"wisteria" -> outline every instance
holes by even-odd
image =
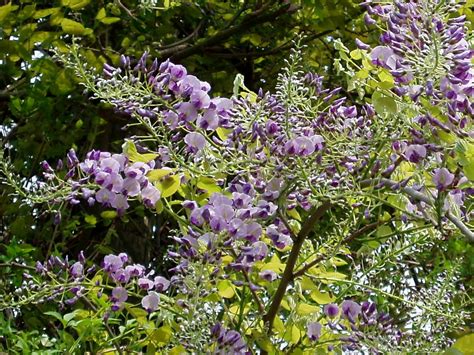
[[[234,97],[213,96],[210,84],[195,77],[182,65],[150,58],[147,51],[138,60],[122,55],[116,65],[105,64],[101,75],[82,77],[87,90],[96,98],[131,118],[125,129],[143,129],[125,140],[121,152],[89,151],[81,161],[72,148],[55,168],[43,161],[44,181],[39,184],[40,200],[56,213],[55,226],[62,225],[60,209],[81,208],[88,213],[97,213],[92,208],[113,209],[113,221],[124,221],[136,212],[165,216],[149,229],[166,233],[167,243],[159,273],[154,260],[143,266],[126,253],[115,254],[101,249],[89,260],[81,251],[75,262],[55,255],[25,271],[23,284],[9,300],[18,312],[27,304],[58,304],[63,309],[76,310],[84,307],[103,322],[111,344],[120,352],[130,333],[142,349],[166,353],[264,354],[321,351],[378,353],[426,350],[437,352],[453,343],[449,333],[462,329],[466,314],[457,307],[464,302],[463,290],[440,290],[439,282],[422,284],[417,275],[427,275],[439,259],[421,266],[416,257],[453,238],[474,239],[470,224],[472,214],[474,138],[472,130],[474,71],[465,15],[459,16],[460,3],[452,1],[397,1],[390,2],[364,1],[366,26],[382,28],[379,46],[372,46],[357,38],[352,52],[336,41],[336,46],[346,67],[340,70],[373,96],[368,100],[352,97],[345,88],[333,87],[320,75],[307,71],[302,59],[304,46],[298,41],[279,77],[275,93],[250,90],[236,78]],[[416,298],[422,286],[430,293],[442,295],[435,301]],[[438,340],[418,345],[421,331]],[[390,281],[378,278],[380,268],[394,274]],[[407,270],[395,267],[402,260]],[[445,326],[440,334],[436,324]]]

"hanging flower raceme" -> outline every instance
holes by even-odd
[[[438,105],[444,105],[450,124],[454,127],[465,128],[468,119],[463,115],[473,116],[474,108],[472,101],[474,82],[474,71],[471,60],[474,53],[468,41],[468,29],[465,15],[454,17],[454,13],[458,10],[461,4],[457,2],[427,1],[413,1],[405,2],[395,1],[391,4],[370,1],[363,3],[371,16],[381,18],[387,30],[381,36],[382,45],[371,50],[371,56],[373,64],[386,68],[390,71],[398,85],[395,90],[398,94],[410,96],[416,102],[423,92],[429,100]]]
[[[150,313],[158,310],[158,306],[160,302],[160,295],[166,292],[170,286],[170,281],[161,276],[153,276],[153,272],[147,272],[143,265],[131,263],[127,253],[105,255],[100,267],[86,267],[86,259],[81,251],[77,261],[71,264],[67,258],[51,257],[45,262],[36,262],[36,273],[40,276],[39,280],[28,274],[29,290],[33,290],[44,288],[51,288],[48,299],[37,298],[36,302],[58,301],[67,305],[75,304],[85,297],[89,297],[88,293],[93,290],[101,300],[106,293],[110,293],[105,299],[110,302],[110,311],[114,312],[123,310],[127,301],[131,302],[131,298],[138,299],[145,310]],[[35,298],[34,292],[31,297]],[[30,292],[25,288],[26,293]]]

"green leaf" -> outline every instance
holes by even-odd
[[[142,154],[138,153],[135,144],[130,140],[126,139],[124,144],[122,145],[123,153],[128,157],[131,162],[142,162],[147,163],[153,160],[157,157],[158,157],[158,154],[150,153]]]
[[[47,311],[49,312],[44,312],[45,315],[48,315],[53,317],[60,321],[63,326],[65,326],[67,322],[65,322],[64,318],[63,320],[63,316],[59,313],[54,311]]]
[[[120,21],[121,19],[118,17],[106,17],[98,21],[106,25],[112,24]]]
[[[85,218],[84,218],[87,223],[92,225],[96,225],[97,223],[97,218],[93,215],[86,215]]]
[[[161,193],[161,197],[164,198],[168,197],[172,195],[179,189],[180,183],[180,178],[177,174],[172,176],[167,176],[161,180],[155,183],[155,186],[159,189]]]
[[[84,34],[85,29],[83,25],[81,23],[68,19],[65,18],[61,20],[61,24],[62,30],[66,33],[76,35],[80,35]]]
[[[154,182],[159,180],[164,177],[171,174],[173,171],[172,169],[168,168],[163,168],[161,169],[154,169],[148,172],[148,173],[146,176],[150,182]]]
[[[11,2],[6,5],[2,6],[0,6],[0,22],[4,20],[10,13],[18,8],[18,6],[14,5],[11,4]]]
[[[58,73],[56,73],[56,78],[55,82],[57,90],[57,94],[61,95],[66,94],[72,91],[75,87],[72,81],[71,77],[65,68]]]
[[[33,14],[33,18],[36,19],[43,18],[51,15],[55,13],[60,8],[56,7],[53,7],[55,8],[42,9],[38,10]]]
[[[372,96],[372,103],[374,107],[376,112],[379,114],[386,113],[393,114],[397,113],[398,109],[396,101],[391,97],[385,96],[378,91],[377,92],[376,90]]]
[[[219,192],[221,191],[221,189],[217,184],[215,180],[211,178],[203,176],[201,176],[198,181],[197,183],[197,187],[208,192],[208,193]]]
[[[91,1],[92,0],[62,0],[61,3],[64,6],[66,6],[74,10],[79,10],[83,8],[88,5]]]
[[[473,333],[466,335],[458,339],[457,340],[452,347],[452,348],[456,349],[460,351],[464,354],[466,355],[470,355],[474,354],[474,333]]]
[[[323,304],[322,305],[330,303],[334,301],[336,299],[328,293],[324,293],[318,290],[313,290],[310,295],[311,299],[312,299],[319,304]]]
[[[230,280],[220,280],[217,285],[218,293],[221,297],[229,299],[233,297],[234,297],[235,293],[234,287]]]
[[[117,217],[118,215],[116,211],[114,210],[109,210],[101,212],[100,216],[105,219],[113,219]]]
[[[458,156],[458,162],[462,165],[464,173],[469,180],[474,181],[474,143],[470,141],[460,141],[456,146],[456,152]]]
[[[379,227],[378,227],[376,231],[376,236],[380,238],[384,237],[393,233],[392,229],[388,226],[387,225],[383,225]]]
[[[96,19],[100,21],[102,19],[106,17],[106,12],[105,8],[102,7],[98,12],[96,16]]]
[[[157,345],[164,345],[169,343],[173,332],[170,326],[166,325],[165,325],[153,331],[151,335],[150,336],[151,341]]]

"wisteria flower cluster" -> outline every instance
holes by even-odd
[[[125,154],[115,154],[93,150],[86,155],[86,159],[80,162],[77,158],[75,153],[73,149],[67,154],[68,171],[65,177],[67,185],[72,189],[66,199],[72,205],[80,203],[80,199],[85,200],[89,206],[99,203],[104,207],[111,207],[116,209],[120,216],[129,208],[129,199],[140,199],[145,206],[153,208],[160,198],[160,191],[147,179],[146,175],[156,165],[152,159],[147,163],[138,161],[132,163]],[[43,166],[45,176],[50,180],[60,179],[48,163],[44,161]]]
[[[430,3],[422,2],[396,2],[392,4],[385,4],[369,1],[364,3],[368,11],[366,19],[369,24],[375,23],[371,16],[380,17],[387,27],[387,31],[383,32],[380,39],[383,45],[375,48],[371,51],[371,55],[373,63],[388,69],[399,86],[395,90],[398,95],[408,95],[416,102],[422,93],[432,104],[442,106],[446,109],[448,122],[441,122],[431,114],[424,117],[424,122],[429,123],[439,129],[461,133],[468,123],[467,115],[474,115],[474,106],[471,99],[473,95],[474,79],[474,70],[471,64],[471,59],[474,53],[469,44],[467,36],[466,16],[452,17],[462,4],[454,1],[434,1]]]
[[[24,286],[36,288],[44,287],[53,289],[50,296],[46,299],[37,299],[38,302],[58,299],[66,305],[72,305],[86,297],[93,287],[97,290],[97,297],[101,298],[105,291],[109,292],[110,311],[118,311],[124,308],[125,303],[129,298],[130,293],[137,297],[142,291],[147,294],[140,296],[142,307],[148,312],[156,311],[160,302],[160,293],[169,289],[170,281],[161,276],[153,276],[153,272],[146,272],[146,268],[139,264],[131,264],[128,256],[125,252],[118,255],[111,254],[105,256],[99,269],[94,265],[87,268],[85,255],[81,251],[76,262],[70,263],[68,258],[50,257],[47,261],[42,263],[38,261],[36,265],[36,273],[46,280],[51,279],[58,282],[57,285],[34,284],[32,275],[27,274],[28,284]],[[105,287],[100,283],[91,282],[97,279],[98,275],[103,275],[106,279]]]
[[[383,333],[387,337],[387,341],[393,342],[393,344],[399,344],[402,337],[402,332],[394,326],[392,318],[386,313],[378,313],[376,304],[369,301],[365,301],[360,304],[351,300],[344,300],[340,306],[332,303],[324,306],[324,314],[327,319],[326,327],[331,331],[341,334],[339,339],[343,344],[341,348],[344,351],[368,350],[374,353],[378,353],[377,345],[367,350],[367,344],[377,344],[376,337]],[[312,322],[308,324],[308,336],[311,340],[316,341],[320,338],[323,327],[320,322]],[[334,349],[331,346],[329,350]]]

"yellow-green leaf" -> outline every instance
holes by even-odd
[[[221,128],[223,127],[218,127],[216,130],[217,134],[220,139],[224,141],[226,140],[228,136],[232,131],[231,129]]]
[[[57,12],[59,8],[57,7],[53,7],[55,8],[42,9],[38,10],[33,14],[33,18],[36,19],[43,18],[51,15]]]
[[[235,295],[235,292],[234,287],[230,281],[228,280],[220,280],[217,285],[218,293],[221,297],[230,299],[231,298]]]
[[[93,215],[86,215],[85,218],[84,218],[87,223],[93,225],[97,224],[97,218]]]
[[[203,176],[201,176],[198,181],[197,183],[197,187],[208,192],[208,193],[219,192],[221,191],[221,189],[217,184],[215,180],[211,178]]]
[[[466,335],[458,339],[457,340],[452,347],[460,351],[465,355],[473,355],[474,353],[474,333],[473,333]]]
[[[172,334],[172,330],[170,326],[166,325],[165,325],[153,331],[151,335],[150,336],[151,341],[157,345],[163,345],[168,344],[171,339]]]
[[[74,10],[78,10],[83,8],[89,4],[91,0],[62,0],[61,2],[63,6],[66,6]]]
[[[301,221],[301,217],[299,213],[296,209],[297,208],[293,208],[293,209],[288,210],[287,213],[289,216],[297,220],[297,221]]]
[[[159,180],[164,177],[171,174],[173,171],[172,169],[168,168],[164,168],[160,169],[154,169],[148,172],[147,177],[150,182],[154,182]]]
[[[106,25],[112,24],[120,21],[120,18],[118,17],[106,17],[99,20],[100,22]]]
[[[84,34],[85,29],[83,25],[81,23],[68,19],[65,18],[61,20],[61,24],[62,30],[66,33],[76,35],[80,35]]]
[[[106,17],[106,12],[105,8],[102,7],[98,12],[96,16],[96,19],[100,21],[102,19]]]
[[[335,299],[335,297],[333,297],[328,293],[322,292],[318,290],[313,290],[310,295],[311,299],[312,299],[319,304],[327,304],[333,302]]]
[[[12,5],[11,2],[6,5],[2,6],[0,6],[0,21],[3,21],[10,13],[18,8],[18,6],[16,5]]]
[[[123,152],[128,158],[131,162],[142,162],[147,163],[153,160],[157,157],[158,157],[158,154],[153,153],[149,153],[143,154],[138,153],[135,144],[130,140],[126,140],[122,147],[123,151]]]
[[[188,353],[184,347],[180,345],[172,348],[168,353],[170,355],[181,355],[186,354]]]
[[[309,277],[305,276],[303,276],[301,280],[301,286],[303,290],[313,290],[317,289],[317,287],[314,283]]]
[[[298,303],[297,309],[296,311],[298,315],[307,315],[314,314],[320,311],[320,308],[316,306],[310,305],[311,304],[300,303],[299,305]]]
[[[161,193],[161,197],[164,198],[168,197],[172,195],[179,189],[180,183],[180,177],[177,175],[173,175],[171,176],[167,176],[165,177],[161,180],[155,183],[155,186],[159,189]]]
[[[294,344],[298,343],[298,342],[301,337],[301,331],[294,325],[289,326],[291,327],[287,327],[287,330],[285,334],[284,339],[288,341],[289,343]]]
[[[262,267],[263,270],[269,270],[273,271],[277,273],[281,273],[285,267],[285,264],[281,263],[281,262],[276,253],[272,256],[270,262],[264,264]]]
[[[360,49],[355,49],[350,52],[350,57],[354,59],[355,60],[360,60],[362,58],[362,54]]]
[[[115,210],[109,210],[101,212],[100,216],[105,219],[112,219],[116,218],[118,214],[117,213]]]

